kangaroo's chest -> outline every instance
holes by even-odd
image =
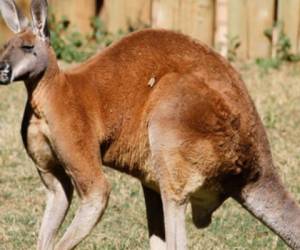
[[[22,129],[22,136],[25,147],[27,152],[34,162],[40,171],[44,172],[49,170],[57,165],[57,159],[51,145],[51,137],[49,127],[45,119],[38,117],[32,113],[33,114],[27,115],[25,111],[25,115],[23,120]]]

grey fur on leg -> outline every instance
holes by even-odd
[[[185,213],[187,204],[185,203],[181,204],[176,202],[177,201],[169,200],[165,199],[167,198],[163,198],[164,215],[165,221],[166,240],[167,244],[167,250],[186,250],[187,248],[187,242],[185,224]]]
[[[47,173],[39,172],[42,180],[45,185],[47,192],[47,202],[38,239],[38,243],[37,250],[51,250],[54,248],[55,238],[58,230],[64,219],[70,205],[73,193],[73,186],[68,176],[64,173],[63,169],[60,169],[54,173]]]
[[[106,181],[104,181],[98,191],[97,189],[86,196],[81,198],[81,203],[71,224],[61,239],[55,247],[55,250],[65,250],[74,249],[82,240],[86,238],[99,221],[104,212],[107,205],[110,189]]]

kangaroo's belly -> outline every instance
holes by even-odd
[[[158,187],[157,174],[156,167],[153,163],[151,158],[151,154],[149,146],[147,131],[146,129],[142,129],[135,133],[126,133],[126,136],[122,136],[116,141],[108,145],[104,143],[101,148],[101,152],[103,164],[107,166],[137,178],[146,185],[153,187]]]

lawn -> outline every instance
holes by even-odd
[[[7,87],[0,87],[0,225],[0,250],[22,250],[35,249],[38,231],[45,203],[44,189],[33,164],[24,151],[19,131],[26,97],[24,86],[20,82]],[[261,72],[256,66],[243,64],[236,66],[242,74],[267,129],[272,148],[275,164],[286,185],[296,198],[300,201],[300,69],[298,64],[265,74]],[[112,185],[112,191],[108,207],[102,219],[93,232],[78,248],[83,250],[92,249],[118,249],[149,249],[145,211],[141,187],[135,179],[109,169],[104,169]],[[206,230],[197,230],[191,222],[190,208],[186,216],[189,244],[189,249],[220,249],[224,250],[235,249],[288,249],[283,242],[259,222],[254,219],[234,201],[228,200],[214,215],[212,224]],[[64,231],[70,221],[78,204],[79,199],[75,198],[70,212],[60,234]]]

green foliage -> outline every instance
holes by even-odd
[[[110,45],[113,41],[117,40],[132,30],[123,31],[121,30],[115,34],[112,34],[108,32],[102,20],[98,17],[93,17],[90,24],[92,28],[92,33],[84,35],[78,31],[74,31],[70,26],[70,21],[65,17],[63,17],[59,20],[56,19],[54,14],[51,14],[48,21],[49,23],[51,39],[51,43],[56,53],[58,59],[62,60],[68,63],[75,62],[80,62],[85,60],[95,53],[99,49]]]
[[[300,54],[293,54],[291,51],[291,43],[289,37],[283,32],[283,28],[282,23],[277,23],[274,27],[267,29],[264,33],[267,38],[271,41],[272,41],[275,28],[279,34],[278,33],[278,38],[275,45],[276,46],[275,57],[271,58],[259,58],[256,60],[256,64],[265,71],[267,71],[271,68],[273,69],[277,69],[285,62],[296,62],[300,61]]]
[[[270,69],[279,69],[283,61],[282,61],[278,58],[257,58],[256,60],[256,64],[265,72],[266,72]]]
[[[276,128],[276,124],[278,123],[278,118],[275,113],[275,112],[271,110],[267,110],[267,111],[264,118],[264,123],[267,128],[272,129]]]
[[[233,37],[228,37],[228,53],[227,57],[229,61],[235,61],[237,57],[237,49],[240,47],[241,43],[239,38],[237,37],[239,36],[235,36]]]
[[[72,61],[79,62],[85,60],[93,53],[86,49],[85,45],[87,44],[86,38],[82,34],[78,32],[69,30],[70,24],[69,20],[65,17],[58,21],[56,19],[54,15],[52,14],[49,19],[49,24],[51,39],[51,43],[56,53],[58,59],[60,59],[69,63],[74,62]]]
[[[101,45],[108,46],[112,43],[114,39],[113,35],[109,34],[102,20],[97,16],[95,17],[93,17],[91,21],[91,26],[93,30],[92,37],[97,44]]]

